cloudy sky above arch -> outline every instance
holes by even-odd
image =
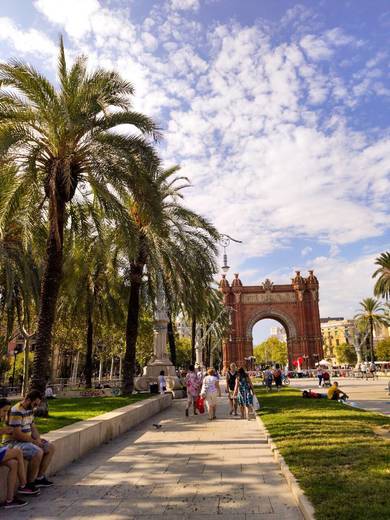
[[[165,1],[41,0],[17,0],[12,3],[3,3],[0,12],[0,60],[17,55],[32,62],[54,78],[58,34],[63,32],[70,56],[83,51],[93,64],[118,68],[136,87],[136,107],[155,117],[165,132],[161,150],[167,164],[180,163],[193,184],[187,198],[187,203],[212,219],[220,230],[242,240],[245,244],[229,247],[229,262],[245,283],[258,283],[268,275],[275,281],[286,281],[294,268],[316,269],[321,285],[321,310],[323,315],[353,315],[360,299],[370,293],[374,257],[390,247],[389,206],[390,183],[388,35],[390,31],[390,6],[386,0],[376,2],[327,0],[321,2],[280,0],[169,0]]]

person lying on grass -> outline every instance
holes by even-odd
[[[17,490],[17,494],[30,495],[34,495],[39,494],[39,490],[32,487],[27,486],[25,477],[23,455],[21,450],[17,448],[13,448],[0,444],[0,465],[8,467],[6,498],[6,501],[1,505],[6,509],[26,506],[27,502],[23,499],[18,497],[15,493],[17,478],[19,479],[19,486]],[[6,419],[11,407],[11,402],[6,399],[0,399],[0,423],[3,423]],[[0,426],[0,434],[3,435],[12,433],[12,428]]]
[[[328,395],[328,399],[331,400],[346,400],[349,396],[338,387],[338,382],[334,382],[332,386],[329,389],[327,393]]]
[[[9,413],[7,424],[12,430],[3,436],[3,442],[10,447],[14,448],[18,448],[23,452],[23,457],[29,460],[28,479],[28,487],[38,488],[49,487],[54,484],[45,477],[45,472],[54,454],[54,446],[49,442],[41,437],[34,423],[34,419],[33,410],[40,405],[42,398],[41,394],[38,390],[33,390],[27,394],[23,400],[12,407]]]
[[[302,393],[302,397],[305,398],[311,398],[315,399],[326,398],[328,394],[324,393],[320,393],[310,390],[304,390]]]

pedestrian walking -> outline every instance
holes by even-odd
[[[275,368],[272,373],[274,381],[275,381],[275,385],[277,389],[279,392],[282,386],[282,372],[278,363],[277,365],[276,363]]]
[[[267,391],[271,391],[272,390],[272,386],[273,376],[272,371],[271,371],[269,366],[267,366],[263,373],[264,383],[266,386]]]
[[[251,380],[249,376],[242,367],[238,371],[238,376],[236,379],[234,394],[240,407],[241,413],[241,418],[244,419],[245,417],[250,420],[249,412],[253,411],[253,386]]]
[[[200,387],[200,382],[197,374],[195,370],[194,364],[189,366],[189,371],[186,375],[185,379],[185,383],[187,390],[187,405],[185,410],[185,414],[188,418],[189,414],[189,410],[192,406],[194,415],[197,415],[196,406],[196,400],[199,395]]]
[[[209,420],[216,419],[217,397],[221,397],[221,392],[218,378],[216,377],[214,368],[210,368],[207,370],[207,374],[204,378],[200,395],[205,398],[208,412]]]
[[[318,366],[316,374],[318,379],[318,385],[320,389],[322,386],[323,375],[323,371],[321,367],[322,366]]]
[[[163,369],[161,372],[160,370],[160,374],[158,377],[158,382],[159,390],[160,394],[164,394],[166,390],[166,384],[165,373]]]
[[[226,391],[228,395],[229,402],[230,408],[229,414],[237,416],[238,415],[237,410],[238,405],[237,404],[237,400],[234,396],[234,392],[235,388],[236,380],[238,376],[237,368],[235,363],[231,363],[229,369],[226,374]]]

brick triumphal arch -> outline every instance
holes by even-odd
[[[281,285],[275,285],[268,279],[259,286],[244,286],[236,273],[231,286],[224,274],[220,283],[220,289],[223,293],[225,306],[230,308],[231,322],[230,333],[223,345],[223,360],[225,370],[232,361],[239,366],[247,366],[247,359],[253,355],[252,328],[259,321],[266,318],[275,319],[283,325],[286,331],[289,361],[290,368],[294,359],[303,357],[303,367],[313,367],[323,356],[319,309],[319,283],[311,270],[307,279],[301,276],[300,271],[296,271],[296,275],[292,280],[291,284]]]

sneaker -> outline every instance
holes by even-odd
[[[50,481],[45,477],[43,477],[39,479],[38,478],[34,481],[33,485],[37,488],[46,487],[50,487],[54,485],[54,483]]]
[[[40,494],[40,491],[33,485],[35,484],[26,484],[26,486],[17,488],[17,492],[18,494],[27,495],[36,495]]]
[[[29,503],[25,500],[17,497],[14,497],[12,501],[8,502],[7,500],[4,504],[4,509],[18,508],[26,506]]]

